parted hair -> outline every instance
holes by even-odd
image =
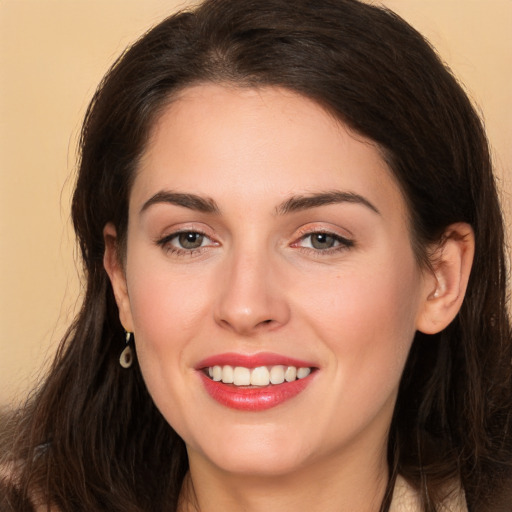
[[[388,457],[391,477],[381,511],[388,509],[395,476],[400,473],[419,493],[424,512],[438,511],[449,481],[463,487],[470,511],[505,511],[511,473],[512,345],[506,302],[507,275],[503,223],[484,128],[468,97],[427,41],[401,18],[389,10],[353,0],[206,0],[194,9],[177,12],[150,30],[120,56],[101,82],[87,110],[81,134],[78,173],[72,204],[72,216],[83,263],[86,293],[80,311],[61,344],[48,375],[0,434],[3,465],[10,468],[11,477],[3,481],[0,511],[31,510],[30,500],[55,506],[62,512],[96,511],[121,512],[176,510],[180,489],[189,465],[184,442],[158,412],[147,391],[136,359],[130,371],[120,367],[118,359],[124,345],[124,335],[110,283],[103,265],[103,226],[112,221],[123,246],[126,235],[130,189],[155,119],[181,89],[200,83],[228,84],[240,87],[284,87],[313,100],[345,124],[376,143],[402,191],[409,209],[411,239],[419,265],[429,266],[429,247],[442,241],[446,227],[455,222],[469,222],[475,233],[476,254],[465,299],[455,320],[438,335],[415,335],[401,382],[389,436]]]

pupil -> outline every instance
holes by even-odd
[[[318,233],[312,236],[312,240],[311,242],[313,247],[317,249],[322,249],[331,248],[333,245],[334,240],[333,236],[323,233]]]
[[[201,247],[203,240],[203,235],[197,233],[189,232],[187,233],[181,233],[179,236],[179,242],[182,247],[188,249],[193,249]]]

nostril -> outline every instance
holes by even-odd
[[[259,321],[258,321],[254,323],[254,328],[258,329],[259,328],[260,328],[274,324],[275,320],[273,319],[267,319]]]
[[[274,320],[272,319],[267,319],[260,322],[256,325],[256,328],[260,328],[273,325],[274,324]]]

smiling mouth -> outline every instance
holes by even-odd
[[[263,387],[282,384],[286,382],[290,383],[294,381],[303,379],[308,376],[314,369],[310,367],[300,367],[279,365],[267,366],[261,366],[253,368],[239,366],[223,365],[225,366],[216,365],[204,368],[204,373],[212,380],[216,382],[221,382],[225,384],[230,384],[236,387],[246,387],[250,386],[259,387]]]

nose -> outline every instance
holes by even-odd
[[[275,261],[264,251],[240,251],[232,254],[225,263],[224,268],[217,277],[219,283],[217,299],[215,310],[215,321],[222,327],[230,330],[240,335],[249,336],[265,331],[276,329],[284,325],[289,321],[290,315],[289,305],[286,299],[286,290],[280,277],[280,273]]]

